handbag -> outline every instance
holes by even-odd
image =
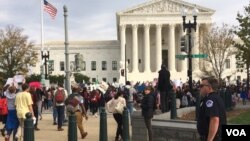
[[[114,99],[113,97],[112,99],[107,102],[106,107],[107,111],[110,113],[114,113],[116,111],[113,103]]]
[[[119,101],[115,107],[115,109],[118,113],[122,114],[125,106],[122,102]]]

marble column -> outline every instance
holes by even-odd
[[[136,24],[134,25],[132,25],[132,35],[133,41],[132,56],[133,54],[132,59],[132,72],[134,73],[138,72],[138,25]]]
[[[148,24],[144,24],[144,72],[150,72],[150,39],[149,35],[150,37],[149,33],[150,25]]]
[[[168,42],[169,40],[168,49],[168,67],[169,71],[173,71],[174,72],[176,71],[175,64],[175,24],[170,24],[169,27],[169,38]]]
[[[196,31],[193,30],[192,33],[193,40],[192,49],[192,54],[199,54],[199,30],[200,24],[197,24]],[[192,63],[193,69],[193,71],[198,71],[199,69],[199,58],[193,58],[192,62],[193,64]]]
[[[125,52],[126,38],[126,25],[124,24],[122,25],[120,25],[120,37],[121,51],[120,49],[121,53],[121,62],[124,62],[125,64]]]
[[[162,59],[162,24],[157,24],[156,27],[156,72],[160,70],[161,69]]]

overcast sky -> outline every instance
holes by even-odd
[[[149,1],[150,0],[46,0],[50,3],[56,7],[58,11],[57,15],[55,20],[52,20],[50,16],[46,13],[44,13],[44,41],[55,40],[64,40],[64,27],[63,6],[66,5],[68,9],[68,16],[69,40],[116,40],[116,12],[119,11],[124,10],[133,6]],[[0,0],[0,29],[4,28],[10,24],[24,29],[24,34],[28,35],[30,40],[40,43],[41,31],[40,0]],[[243,6],[247,6],[250,0],[184,0],[192,3],[216,10],[216,12],[213,18],[213,22],[216,22],[218,24],[225,23],[233,25],[237,25],[236,16],[237,12],[243,10]]]

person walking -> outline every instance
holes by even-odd
[[[36,119],[34,126],[34,130],[39,131],[40,129],[39,130],[38,125],[39,111],[38,113],[39,109],[37,102],[39,101],[39,94],[38,94],[36,89],[38,89],[34,86],[31,86],[29,90],[29,92],[31,95],[33,104],[32,105],[33,110],[34,114],[34,115]]]
[[[130,81],[126,81],[126,84],[123,91],[125,100],[126,100],[126,104],[131,118],[134,110],[134,95],[138,92],[136,92],[135,88],[133,88],[131,83]]]
[[[72,84],[71,88],[72,90],[72,94],[68,96],[68,97],[65,101],[65,103],[68,114],[69,115],[74,113],[76,116],[77,125],[81,135],[81,138],[84,139],[88,134],[89,133],[85,132],[83,124],[83,118],[84,116],[87,121],[88,119],[88,118],[84,105],[84,99],[79,93],[80,88],[78,84],[74,83],[76,84]]]
[[[141,106],[142,110],[142,116],[144,117],[144,121],[148,132],[148,141],[153,141],[152,130],[152,126],[151,122],[153,117],[154,109],[154,105],[155,103],[153,95],[153,87],[151,86],[147,86],[144,91],[145,94],[142,100]]]
[[[65,103],[64,103],[68,95],[66,90],[63,88],[63,84],[59,82],[58,87],[55,91],[54,94],[53,104],[55,108],[56,106],[57,116],[57,122],[58,128],[57,126],[58,131],[63,131],[64,129],[62,127],[65,115]]]
[[[33,110],[32,105],[33,104],[31,94],[29,92],[29,85],[25,83],[21,85],[23,91],[18,93],[17,93],[15,101],[16,110],[17,112],[17,116],[19,121],[19,125],[20,125],[16,134],[16,139],[17,137],[18,141],[21,141],[23,136],[24,121],[26,118],[25,114],[29,112],[33,115],[32,116],[34,120],[34,114]]]
[[[157,73],[159,73],[158,82],[158,89],[160,92],[160,101],[161,105],[160,103],[161,111],[162,113],[167,112],[170,110],[169,101],[170,98],[169,93],[170,88],[171,90],[170,79],[170,74],[169,69],[168,71],[166,67],[164,64],[161,66],[161,70]]]
[[[7,135],[6,133],[5,137],[5,141],[9,141],[10,139],[11,134],[13,133],[13,137],[14,139],[19,125],[19,122],[17,116],[15,105],[16,92],[16,88],[15,86],[11,86],[7,89],[9,90],[5,93],[5,95],[7,99],[8,110],[8,114],[6,124]]]
[[[107,103],[107,107],[109,112],[113,113],[113,116],[117,124],[117,128],[115,137],[115,141],[121,141],[122,139],[122,129],[123,131],[122,123],[123,119],[122,121],[122,115],[119,111],[115,110],[115,107],[118,107],[118,104],[122,104],[124,108],[125,106],[126,108],[126,101],[124,97],[123,99],[123,93],[120,91],[118,91],[116,95],[108,102]]]
[[[223,101],[219,94],[217,93],[218,87],[219,85],[217,80],[213,77],[206,77],[208,78],[203,78],[201,83],[200,86],[200,92],[203,97],[204,95],[204,97],[201,102],[197,121],[197,129],[200,136],[200,140],[203,141],[221,141],[221,131],[222,125],[225,125],[227,121],[226,118],[226,113]]]

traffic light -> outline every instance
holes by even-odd
[[[121,76],[125,76],[125,74],[124,69],[121,69]]]
[[[181,52],[186,52],[187,54],[188,50],[188,41],[187,43],[188,39],[187,41],[187,35],[186,37],[185,35],[181,37],[181,42],[180,46]]]

